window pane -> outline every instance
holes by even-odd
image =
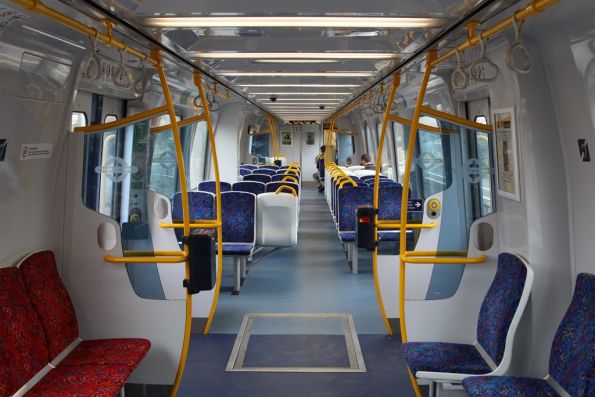
[[[264,163],[269,155],[270,133],[265,133],[267,134],[253,135],[251,137],[250,150],[250,154],[256,157],[257,161]],[[253,133],[254,131],[251,126],[249,133]]]
[[[176,193],[178,184],[177,171],[177,161],[173,135],[171,131],[154,134],[151,138],[152,154],[150,164],[150,171],[149,188],[159,193],[171,198]]]
[[[385,140],[383,145],[383,149],[381,161],[381,174],[389,178],[394,179],[394,174],[392,160],[390,154],[390,146],[388,141],[390,134],[390,127],[391,126],[387,125],[387,130],[385,136]],[[380,138],[382,130],[382,123],[378,123],[377,127],[378,135],[378,146],[380,143]]]
[[[197,124],[193,134],[190,153],[189,168],[189,183],[191,189],[197,187],[204,177],[205,167],[205,163],[207,156],[207,150],[208,134],[206,122],[202,121]]]
[[[475,117],[474,121],[477,123],[481,124],[485,124],[488,125],[486,116],[482,115],[479,115]]]
[[[72,113],[71,124],[71,131],[72,131],[77,127],[83,127],[87,126],[87,118],[86,113],[77,111]]]
[[[423,197],[426,198],[436,193],[446,190],[452,181],[451,175],[450,152],[450,137],[446,134],[439,134],[421,130],[418,133],[419,154],[416,160],[417,166],[421,169],[422,181]]]
[[[490,134],[483,132],[476,132],[477,156],[479,164],[479,184],[480,192],[481,216],[484,216],[494,212],[493,191],[492,185],[493,181],[493,169],[491,160],[492,158],[490,148],[491,150]]]
[[[396,153],[397,163],[397,181],[402,182],[404,177],[406,158],[406,147],[407,143],[405,140],[405,130],[402,124],[394,122],[392,125]]]
[[[117,116],[112,114],[107,114],[104,120],[104,123],[108,123],[113,122],[118,120],[118,118]]]

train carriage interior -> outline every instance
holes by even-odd
[[[595,3],[591,0],[344,0],[340,1],[200,0],[0,0],[0,397],[177,397],[361,396],[438,397],[595,397],[595,160],[589,154],[595,143]]]

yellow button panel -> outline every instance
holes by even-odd
[[[427,214],[429,218],[434,219],[438,218],[440,215],[441,204],[440,200],[436,199],[432,199],[427,202]]]

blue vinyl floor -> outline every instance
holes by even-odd
[[[360,251],[360,274],[354,276],[349,268],[324,196],[312,188],[304,188],[302,193],[298,245],[281,251],[259,262],[250,271],[238,296],[231,295],[231,266],[225,266],[222,290],[216,315],[209,336],[193,335],[183,380],[178,396],[183,397],[203,396],[208,397],[325,397],[385,396],[414,397],[400,348],[400,338],[388,336],[378,309],[374,287],[370,254]],[[296,313],[319,312],[346,313],[352,314],[365,362],[366,372],[337,373],[271,372],[226,372],[226,367],[245,313]],[[341,328],[331,321],[308,324],[292,324],[288,322],[271,321],[267,326],[255,327],[246,351],[245,366],[323,367],[347,365],[344,337]]]

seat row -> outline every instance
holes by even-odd
[[[297,244],[297,232],[299,208],[299,198],[290,191],[280,191],[276,189],[258,194],[244,191],[225,191],[221,193],[221,202],[223,255],[234,259],[233,281],[233,294],[239,293],[242,280],[246,277],[246,270],[256,247],[278,247],[293,246]],[[216,219],[216,197],[213,193],[204,191],[192,191],[188,193],[190,216],[191,221]],[[181,222],[182,214],[181,193],[176,193],[172,201],[172,219],[177,222]],[[182,240],[182,229],[175,229],[178,242]]]
[[[356,242],[357,208],[362,207],[372,207],[374,194],[374,176],[364,176],[360,178],[355,177],[351,178],[349,183],[344,183],[345,179],[337,177],[331,177],[329,182],[330,206],[339,236],[346,249],[348,261],[354,274],[358,274],[358,250]],[[379,184],[379,193],[378,220],[399,220],[400,216],[402,189],[401,185],[383,176]],[[378,234],[379,241],[398,241],[400,234],[399,230],[380,230]],[[411,231],[407,231],[408,245],[412,242],[413,235]]]
[[[299,175],[300,171],[298,166],[292,166],[280,167],[273,165],[256,166],[250,165],[241,165],[238,171],[239,176],[244,176],[252,174],[269,175],[269,176],[278,175],[288,174],[295,175]]]
[[[243,181],[237,182],[232,184],[227,182],[220,182],[220,188],[221,192],[235,191],[252,193],[257,195],[270,192],[275,192],[282,186],[289,186],[299,195],[300,191],[299,184],[295,182],[276,180],[266,182],[248,179]],[[204,181],[198,184],[198,190],[208,192],[215,194],[216,192],[216,181]],[[264,175],[254,175],[260,177]]]
[[[116,396],[123,388],[127,380],[149,351],[150,341],[143,339],[116,339],[82,340],[79,335],[77,317],[67,291],[59,276],[54,255],[51,251],[40,251],[29,255],[16,266],[0,268],[0,397],[17,396]]]
[[[531,267],[519,256],[509,253],[501,253],[498,258],[497,271],[480,308],[476,332],[476,341],[471,344],[440,342],[409,342],[402,345],[402,350],[410,371],[419,381],[430,384],[430,397],[436,387],[446,389],[461,384],[471,397],[567,397],[595,396],[595,304],[593,297],[595,290],[595,275],[584,273],[578,275],[572,301],[560,324],[552,343],[549,365],[549,374],[541,379],[524,377],[508,376],[512,367],[512,355],[516,332],[530,295],[534,277]]]

